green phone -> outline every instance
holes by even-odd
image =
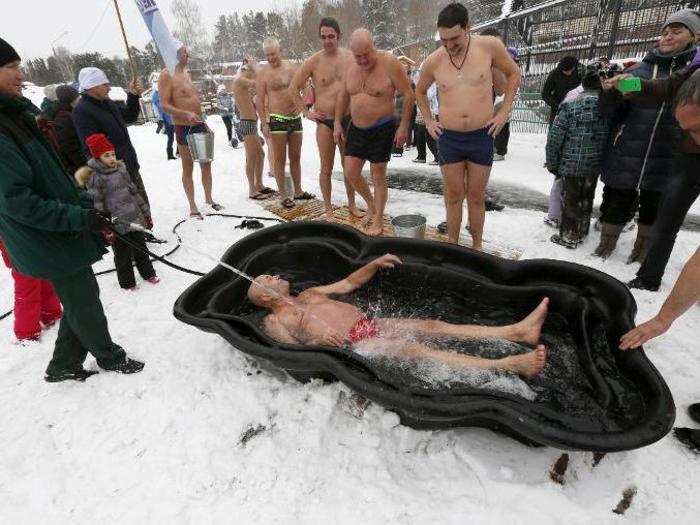
[[[641,92],[641,79],[638,77],[630,77],[628,78],[620,79],[617,84],[617,89],[622,93]]]

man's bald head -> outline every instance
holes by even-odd
[[[350,49],[354,56],[358,66],[363,69],[371,69],[375,65],[377,58],[376,50],[374,44],[374,38],[371,32],[365,28],[359,28],[352,33],[350,40]]]

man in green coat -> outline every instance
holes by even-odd
[[[121,347],[112,342],[99,295],[99,288],[91,267],[106,252],[97,235],[110,222],[96,211],[88,194],[78,190],[73,180],[64,170],[54,150],[38,128],[30,111],[31,103],[22,96],[23,75],[18,54],[8,43],[0,38],[0,237],[4,242],[14,268],[26,275],[48,280],[52,283],[64,309],[52,359],[47,368],[45,379],[50,382],[69,380],[83,381],[96,372],[83,369],[83,363],[89,351],[102,369],[132,374],[142,370],[145,364],[128,358]]]

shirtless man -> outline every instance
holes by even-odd
[[[331,199],[332,189],[331,177],[334,164],[336,146],[333,137],[333,132],[337,94],[341,87],[344,71],[352,65],[353,57],[349,50],[338,48],[341,36],[341,32],[337,21],[332,18],[322,18],[319,27],[319,36],[324,48],[306,60],[294,77],[290,86],[290,94],[295,102],[298,111],[303,112],[304,117],[317,123],[316,138],[320,159],[320,169],[319,182],[324,202],[327,220],[333,220],[333,212]],[[312,109],[307,109],[300,94],[309,79],[312,79],[315,93],[315,100]],[[348,208],[350,213],[358,217],[362,216],[355,204],[355,191],[346,176],[344,180],[348,199]],[[337,143],[342,165],[344,165],[344,144]],[[348,112],[343,118],[343,123],[349,123],[350,117]]]
[[[254,102],[256,78],[256,65],[254,59],[246,58],[241,68],[233,81],[232,93],[240,115],[239,129],[243,137],[244,147],[246,155],[246,172],[249,188],[249,199],[262,200],[266,199],[273,190],[264,186],[262,182],[262,175],[265,156],[261,138],[258,134],[258,122]]]
[[[203,120],[200,96],[190,77],[187,67],[189,57],[187,48],[180,42],[178,50],[178,61],[173,76],[166,68],[160,73],[158,85],[163,111],[171,115],[175,128],[177,144],[182,166],[182,182],[190,208],[190,217],[199,219],[203,218],[196,204],[193,177],[193,160],[187,145],[187,136],[192,133],[206,132],[210,129]],[[206,203],[215,211],[220,211],[224,207],[214,201],[212,195],[212,176],[210,163],[200,164],[202,183],[204,190]]]
[[[335,114],[334,139],[338,143],[344,140],[346,132],[342,122],[349,103],[351,120],[347,133],[345,172],[356,190],[367,203],[366,233],[370,235],[381,235],[383,228],[383,215],[388,195],[386,180],[386,169],[393,147],[403,147],[407,138],[414,97],[410,83],[402,63],[389,52],[375,50],[372,34],[366,29],[358,29],[351,35],[350,48],[355,60],[346,71],[338,97]],[[397,129],[394,114],[394,98],[397,91],[403,94],[403,108],[401,121]],[[361,174],[365,161],[369,161],[374,187],[374,197]]]
[[[306,200],[316,198],[313,194],[303,191],[301,187],[301,169],[300,162],[303,130],[301,117],[298,113],[294,101],[289,93],[289,86],[297,69],[288,61],[283,60],[278,39],[268,37],[263,43],[263,49],[268,63],[257,72],[255,106],[259,116],[264,137],[268,140],[273,153],[272,157],[273,171],[281,198],[281,206],[292,209],[295,205],[294,200]],[[289,155],[291,176],[294,188],[294,199],[285,195],[284,174],[287,155]]]
[[[427,131],[437,140],[440,164],[444,182],[444,195],[446,206],[448,239],[457,244],[462,221],[462,207],[466,194],[473,248],[481,250],[485,211],[485,190],[493,161],[494,139],[508,120],[514,98],[520,82],[520,70],[502,43],[497,37],[469,35],[468,12],[462,4],[452,3],[443,9],[438,16],[437,27],[443,46],[431,54],[424,63],[416,90],[417,104],[425,117]],[[492,68],[499,70],[506,76],[504,100],[498,112],[494,114],[493,98],[494,84]],[[434,81],[438,85],[440,108],[440,123],[430,116],[427,90]]]
[[[501,327],[451,324],[442,321],[401,318],[370,318],[353,305],[331,299],[328,295],[352,293],[370,281],[380,268],[393,268],[402,262],[397,256],[387,254],[369,263],[342,280],[332,284],[307,289],[296,297],[290,295],[290,283],[276,276],[266,275],[258,276],[248,290],[248,297],[255,305],[271,310],[264,320],[264,331],[281,343],[340,347],[348,343],[355,344],[363,342],[363,349],[406,358],[431,360],[456,368],[472,368],[505,370],[527,377],[535,375],[541,371],[546,359],[546,347],[538,344],[542,327],[548,311],[548,298],[544,299],[536,309],[518,323]],[[461,339],[486,338],[500,338],[537,347],[532,352],[498,359],[485,359],[437,349],[417,340],[437,337]]]

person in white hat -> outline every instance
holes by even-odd
[[[104,71],[95,67],[87,67],[80,70],[78,77],[79,88],[81,98],[73,111],[73,120],[79,137],[83,145],[86,159],[91,158],[84,141],[87,137],[96,133],[103,133],[116,148],[117,157],[123,160],[132,179],[144,200],[148,203],[148,196],[141,177],[137,155],[128,134],[127,125],[136,122],[140,113],[140,95],[143,90],[139,79],[132,79],[128,87],[128,95],[126,105],[116,103],[109,98],[110,82]]]

